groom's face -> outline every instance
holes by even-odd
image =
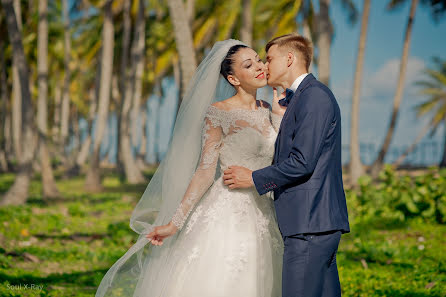
[[[275,87],[280,86],[283,78],[288,70],[288,62],[287,51],[275,44],[268,49],[266,60],[266,65],[268,69],[267,81],[269,86]]]

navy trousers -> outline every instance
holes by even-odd
[[[341,236],[341,231],[334,231],[332,232],[309,234],[299,234],[283,237],[284,243],[283,268],[282,279],[282,297],[336,297],[341,296],[341,291],[336,261],[336,255]]]

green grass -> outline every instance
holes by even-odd
[[[26,205],[0,208],[0,296],[93,296],[102,277],[108,269],[136,240],[136,236],[128,225],[131,213],[144,190],[146,185],[134,186],[124,184],[115,176],[111,174],[104,180],[105,190],[99,194],[88,194],[83,191],[83,177],[58,181],[58,185],[64,197],[49,204],[40,197],[41,184],[37,179],[32,182],[30,198]],[[338,255],[338,262],[343,296],[444,296],[446,291],[446,226],[419,218],[402,221],[383,220],[379,218],[363,220],[359,217],[353,215],[351,225],[352,233],[343,236]],[[0,193],[5,192],[12,183],[14,176],[10,174],[0,175]],[[35,286],[43,286],[41,290]]]

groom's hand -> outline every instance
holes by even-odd
[[[229,166],[227,170],[224,171],[224,177],[223,175],[224,183],[224,184],[228,186],[230,189],[245,188],[249,188],[254,186],[254,183],[252,177],[252,170],[250,170],[244,167],[238,166]]]

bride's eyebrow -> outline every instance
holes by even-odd
[[[246,62],[247,61],[251,60],[251,58],[247,58],[249,59],[244,60],[242,63]],[[258,53],[255,57],[255,58],[259,58],[259,57]]]

